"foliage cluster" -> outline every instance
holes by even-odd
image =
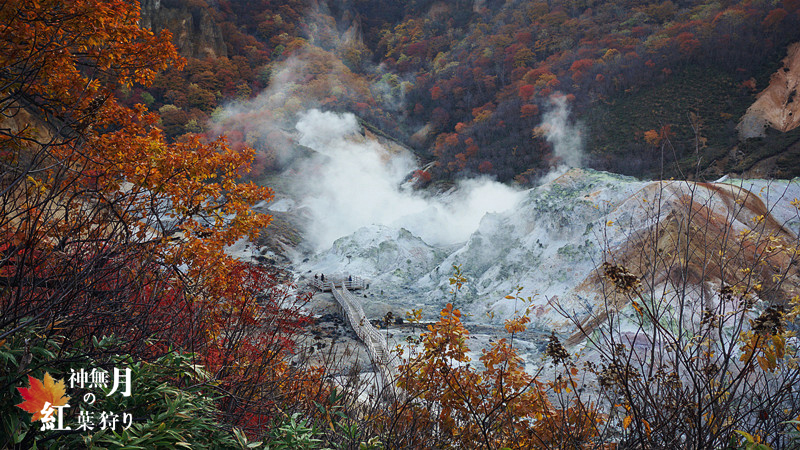
[[[321,434],[297,413],[287,417],[277,417],[271,423],[275,427],[260,441],[251,441],[242,430],[224,422],[218,401],[224,395],[213,376],[196,363],[195,355],[171,351],[151,361],[135,361],[129,356],[114,353],[125,344],[115,337],[106,337],[83,346],[74,346],[64,354],[64,336],[53,335],[45,342],[39,337],[49,331],[39,326],[30,326],[17,332],[0,346],[0,357],[4,375],[0,379],[4,394],[0,398],[0,410],[4,411],[0,440],[4,448],[79,448],[98,449],[109,448],[164,449],[178,448],[231,449],[261,448],[268,449],[320,449]],[[38,423],[31,423],[27,413],[13,406],[14,396],[5,394],[6,389],[18,385],[23,371],[38,379],[47,371],[53,371],[56,378],[65,378],[77,367],[98,369],[131,368],[134,394],[129,397],[101,395],[108,392],[97,392],[96,400],[91,406],[80,401],[83,389],[73,389],[72,407],[97,418],[100,410],[131,414],[135,422],[127,429],[101,429],[95,425],[93,432],[77,430],[72,416],[72,430],[59,432],[42,432]]]
[[[398,72],[416,78],[408,96],[406,113],[435,126],[428,145],[438,163],[437,175],[466,172],[477,173],[480,162],[489,161],[500,179],[510,179],[529,171],[519,179],[524,182],[554,163],[551,147],[537,130],[550,106],[548,98],[555,94],[565,95],[578,118],[585,119],[592,153],[589,164],[595,167],[636,174],[649,173],[658,166],[659,156],[641,135],[649,129],[670,125],[680,131],[681,139],[675,143],[679,157],[695,148],[691,121],[686,117],[687,111],[695,115],[711,150],[730,149],[731,122],[735,123],[753,99],[755,87],[764,88],[767,72],[776,70],[775,63],[787,42],[797,38],[797,3],[737,2],[553,2],[508,2],[501,8],[488,6],[472,15],[462,27],[452,14],[455,8],[408,18],[382,37],[383,62]],[[633,128],[611,137],[621,122],[632,122]],[[661,111],[644,110],[655,101],[667,107]],[[707,103],[724,102],[724,109],[703,107]],[[707,83],[716,90],[694,91]],[[671,87],[665,91],[653,89],[665,83]],[[630,157],[641,164],[628,167]],[[627,98],[638,94],[636,102]]]
[[[254,212],[250,205],[271,198],[271,190],[239,181],[253,160],[252,148],[230,149],[224,138],[210,141],[193,135],[169,143],[158,125],[160,117],[139,104],[129,107],[119,102],[116,92],[138,85],[151,86],[159,70],[184,64],[173,46],[168,31],[158,36],[139,27],[138,4],[124,1],[89,0],[72,2],[48,1],[0,3],[0,22],[5,27],[0,45],[0,239],[0,346],[14,341],[16,368],[2,386],[4,404],[27,375],[45,367],[65,371],[65,364],[79,361],[107,363],[111,351],[135,365],[177,352],[191,352],[193,364],[204,366],[221,397],[215,401],[221,422],[253,432],[287,411],[324,391],[317,371],[291,365],[295,333],[309,321],[299,309],[303,301],[280,283],[278,270],[243,263],[226,254],[224,248],[244,237],[254,238],[271,218]],[[113,349],[88,344],[110,334],[122,339]],[[36,349],[49,349],[48,357],[32,366],[31,354]],[[184,402],[195,411],[204,410],[208,404],[198,399]],[[15,338],[33,327],[38,331],[22,341]],[[30,446],[35,434],[28,434],[19,445]]]
[[[169,137],[189,132],[218,133],[205,123],[229,100],[253,98],[280,72],[281,91],[246,119],[225,123],[233,145],[246,144],[257,148],[257,171],[285,168],[285,146],[274,141],[287,139],[277,130],[248,129],[242,122],[280,123],[304,107],[350,111],[417,150],[422,157],[436,163],[431,172],[436,179],[487,172],[501,179],[528,183],[560,162],[541,127],[556,95],[565,97],[592,151],[584,162],[594,168],[632,174],[655,174],[660,165],[660,151],[645,138],[644,132],[672,126],[674,150],[683,167],[691,166],[698,150],[705,168],[727,160],[724,155],[735,146],[733,127],[783,58],[786,44],[798,38],[798,2],[626,1],[453,2],[364,0],[326,7],[315,3],[229,0],[205,6],[227,37],[228,57],[191,59],[185,69],[172,69],[157,78],[151,89],[127,92],[130,102],[146,100],[151,108],[161,110],[163,125]],[[768,153],[779,153],[794,142],[769,141]],[[708,170],[745,170],[734,161],[730,166]],[[703,137],[699,147],[693,138]]]

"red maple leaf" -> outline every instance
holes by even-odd
[[[50,374],[46,372],[43,381],[28,375],[30,388],[17,388],[25,401],[15,406],[34,414],[30,422],[39,421],[43,416],[42,411],[46,403],[50,403],[50,407],[66,405],[70,397],[65,395],[65,387],[64,380],[54,381]]]

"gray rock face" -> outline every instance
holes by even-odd
[[[141,25],[157,33],[165,29],[169,30],[173,36],[173,42],[182,56],[198,58],[227,56],[227,48],[221,31],[214,20],[205,9],[197,7],[190,7],[182,0],[141,0]]]
[[[457,297],[457,306],[471,315],[471,322],[498,324],[515,313],[514,302],[504,298],[520,285],[524,286],[523,296],[536,295],[537,314],[542,326],[555,326],[556,314],[549,314],[546,297],[558,296],[563,297],[592,272],[601,253],[598,233],[609,218],[614,205],[622,202],[647,184],[630,178],[596,172],[575,170],[553,182],[529,191],[526,197],[514,210],[484,215],[476,231],[464,242],[449,246],[430,245],[407,230],[378,226],[365,227],[353,234],[338,239],[330,249],[315,256],[301,266],[302,272],[349,273],[370,278],[373,286],[364,302],[369,315],[369,303],[386,302],[401,311],[420,307],[433,318],[445,303],[452,300],[450,278],[457,264],[469,280]],[[572,301],[582,302],[578,295],[569,295]]]
[[[642,259],[648,251],[643,238],[659,224],[663,247],[681,240],[683,235],[674,231],[688,210],[710,211],[706,216],[695,217],[693,224],[701,230],[731,227],[734,234],[753,226],[753,217],[764,215],[776,231],[788,239],[796,236],[800,227],[797,210],[789,202],[800,195],[798,182],[753,180],[717,184],[681,182],[647,182],[612,174],[574,169],[555,180],[527,192],[525,199],[512,210],[485,215],[476,231],[464,242],[446,247],[431,245],[405,229],[380,226],[365,227],[335,241],[333,246],[299,265],[302,273],[349,273],[371,279],[371,288],[362,294],[364,308],[370,318],[378,318],[387,307],[400,317],[410,309],[422,309],[427,319],[434,320],[446,302],[452,302],[465,313],[465,321],[486,326],[500,326],[504,320],[528,308],[534,330],[572,334],[575,326],[561,314],[554,304],[580,317],[602,307],[603,297],[596,270],[607,257],[638,270],[639,277],[645,275]],[[692,297],[711,299],[721,280],[710,275],[698,281]],[[454,298],[450,279],[456,264],[468,281]],[[670,292],[670,271],[652,273],[657,288]],[[716,240],[699,235],[691,237],[717,253]],[[521,298],[531,297],[529,304],[507,296],[518,292]]]

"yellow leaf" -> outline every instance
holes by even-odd
[[[632,417],[630,414],[623,419],[623,428],[626,429],[629,427],[632,421]]]
[[[783,336],[779,335],[773,335],[772,339],[775,346],[775,353],[778,358],[783,358],[785,354],[785,340]]]
[[[756,442],[755,441],[754,437],[750,434],[744,431],[739,430],[735,430],[733,431],[743,436],[748,442],[752,443]]]

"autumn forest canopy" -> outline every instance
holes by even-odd
[[[371,380],[325,351],[307,293],[293,284],[293,273],[271,262],[244,262],[230,255],[231,245],[268,236],[273,218],[253,208],[275,194],[262,182],[290,167],[296,154],[314,151],[297,143],[295,121],[308,109],[354,113],[365,133],[410,149],[422,168],[411,175],[414,189],[445,188],[458,179],[487,176],[518,187],[533,187],[556,166],[575,165],[640,177],[709,180],[730,173],[790,178],[800,175],[800,128],[743,138],[736,125],[800,36],[800,1],[577,1],[212,0],[31,0],[0,3],[0,447],[17,448],[343,448],[373,449],[396,448],[790,448],[800,442],[796,328],[799,249],[796,230],[773,219],[772,207],[738,189],[709,184],[658,185],[670,200],[664,215],[643,209],[653,223],[617,248],[606,248],[592,278],[602,301],[588,318],[560,309],[578,339],[590,339],[595,359],[578,360],[572,338],[545,337],[534,374],[515,342],[529,332],[537,306],[520,289],[504,298],[514,304],[513,315],[476,359],[459,306],[471,276],[454,265],[446,306],[423,326],[419,310],[407,316],[415,335],[393,350],[395,378],[378,384],[378,363]],[[130,368],[136,383],[133,397],[98,395],[97,404],[86,404],[87,388],[68,386],[72,406],[63,413],[72,425],[111,410],[131,419],[126,429],[47,429],[39,423],[45,403],[66,408],[58,383],[77,370]],[[554,113],[574,135],[567,154],[553,138]]]
[[[542,126],[554,95],[567,97],[572,123],[578,123],[586,149],[585,166],[629,174],[651,176],[661,172],[662,137],[669,137],[667,175],[693,169],[697,163],[707,178],[750,169],[757,162],[729,157],[736,147],[757,153],[756,160],[777,156],[782,160],[773,171],[785,177],[793,176],[794,135],[739,145],[735,126],[759,91],[765,88],[798,33],[798,4],[785,2],[497,2],[493,1],[465,2],[248,2],[175,2],[172,7],[216,23],[222,38],[217,48],[196,49],[181,39],[182,49],[193,54],[184,70],[171,69],[158,76],[151,88],[130,91],[130,99],[160,110],[167,135],[219,130],[207,118],[222,120],[233,144],[244,142],[256,147],[258,168],[281,169],[272,140],[244,123],[224,123],[219,109],[231,100],[257,97],[276,74],[283,73],[280,98],[272,98],[269,112],[253,111],[252,122],[267,113],[269,120],[283,120],[310,106],[356,113],[363,121],[413,148],[425,162],[436,162],[431,172],[435,180],[489,173],[503,181],[533,182],[560,161]],[[648,140],[647,131],[657,134]]]

